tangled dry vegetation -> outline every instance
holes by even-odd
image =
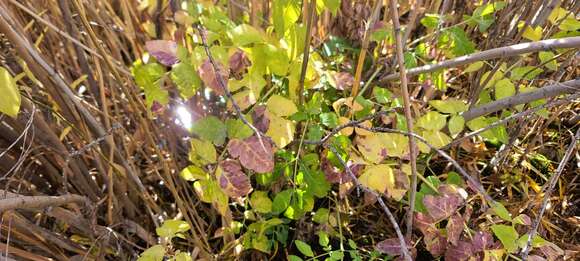
[[[547,244],[532,249],[530,260],[578,259],[580,233],[578,172],[580,160],[576,143],[580,124],[579,93],[580,1],[502,1],[479,19],[466,22],[482,6],[496,1],[464,1],[430,0],[401,1],[393,11],[392,1],[302,1],[58,0],[4,0],[0,2],[0,66],[13,78],[20,94],[20,109],[16,115],[0,114],[0,258],[11,260],[124,260],[162,260],[164,255],[178,260],[300,260],[305,259],[354,260],[396,257],[420,260],[519,259],[522,237],[540,221],[537,232]],[[252,102],[221,88],[223,80],[241,81],[256,63],[254,31],[271,38],[280,33],[275,8],[282,8],[286,20],[292,2],[296,2],[294,22],[308,33],[297,37],[296,46],[312,46],[311,50],[273,44],[279,50],[293,52],[283,72],[259,75],[264,84]],[[152,46],[155,39],[171,40],[187,48],[178,58],[200,56],[210,59],[191,70],[199,86],[185,94],[178,77],[161,77],[162,97],[143,86],[138,70],[148,65],[166,65],[163,46]],[[182,105],[198,120],[212,115],[228,123],[227,142],[186,129],[175,121]],[[378,152],[372,165],[363,150],[368,133],[389,132],[389,139],[401,138],[395,148]],[[242,174],[247,189],[234,182],[213,187],[193,174],[183,178],[183,170],[211,173]],[[422,116],[440,114],[449,113],[428,143],[445,140],[431,148],[422,145],[421,136],[409,139],[418,145],[408,153],[409,128],[427,136],[433,123]],[[296,124],[286,141],[270,131],[275,118]],[[313,206],[297,209],[294,202],[281,203],[277,195],[286,193],[315,193],[300,203]],[[243,157],[262,153],[243,151],[250,144],[269,152],[270,161],[256,162]],[[506,79],[514,92],[489,92],[488,83]],[[252,26],[243,39],[224,33],[242,23]],[[572,19],[566,30],[551,20],[554,10],[564,10],[561,22]],[[503,229],[512,227],[519,245],[507,246]],[[492,113],[497,116],[470,126],[463,131],[463,123]],[[380,171],[393,173],[393,185],[382,184]],[[455,98],[465,110],[437,106]],[[224,53],[231,63],[224,74],[218,72]],[[438,194],[453,197],[465,192],[456,202],[440,201]],[[199,10],[181,10],[183,3],[198,3]],[[231,43],[242,52],[234,53],[218,49]],[[446,124],[447,116],[461,122],[461,129]],[[308,180],[309,171],[322,174],[322,180]],[[483,245],[478,253],[474,242],[480,234]],[[282,111],[288,101],[296,111]],[[542,87],[525,93],[523,86]],[[158,61],[145,63],[146,56],[154,56]],[[527,69],[515,77],[514,67]],[[498,71],[511,78],[494,78]],[[480,102],[486,89],[489,102]],[[230,134],[229,119],[237,128]],[[475,52],[468,60],[456,58]],[[433,206],[443,212],[437,219]],[[182,220],[172,226],[165,220]],[[242,112],[252,123],[241,121]],[[300,65],[309,61],[316,69]],[[283,173],[273,178],[263,173]],[[456,254],[452,249],[471,249]],[[235,132],[248,132],[244,139]],[[550,56],[537,58],[538,51]],[[239,104],[228,107],[228,99]],[[270,105],[274,96],[279,104]],[[556,38],[561,41],[539,41]]]

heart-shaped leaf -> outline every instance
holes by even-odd
[[[442,193],[438,196],[432,195],[427,195],[423,198],[423,202],[430,216],[437,222],[442,220],[452,215],[462,203],[462,198],[458,194],[449,192],[447,193]],[[447,186],[445,184],[440,187]],[[444,190],[440,188],[440,192]]]
[[[217,75],[216,71],[213,66],[209,59],[206,59],[198,69],[199,75],[205,85],[210,88],[218,95],[224,95],[225,91],[222,87],[222,82],[227,89],[227,85],[228,73],[218,61],[214,61],[216,64],[217,69],[221,75]]]

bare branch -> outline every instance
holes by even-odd
[[[404,47],[404,43],[401,36],[398,9],[396,0],[390,0],[391,17],[393,23],[396,47],[396,52],[399,69],[399,76],[401,80],[401,87],[403,99],[404,115],[406,120],[407,130],[413,130],[413,120],[410,107],[410,96],[407,84],[408,82],[406,69],[405,67],[403,51]],[[417,179],[416,152],[417,148],[413,135],[409,136],[409,143],[410,161],[412,177],[411,183],[410,202],[410,207],[407,218],[406,231],[406,238],[410,239],[412,232],[412,227],[414,214]]]
[[[501,99],[472,109],[463,113],[462,115],[466,122],[478,117],[507,108],[517,105],[527,103],[538,100],[557,96],[563,94],[572,94],[580,91],[580,78],[575,80],[573,80],[546,86],[530,92],[523,93],[513,96]]]
[[[0,213],[8,210],[17,209],[42,209],[51,206],[59,206],[71,203],[83,203],[85,204],[89,202],[88,198],[78,195],[71,194],[60,196],[25,196],[14,194],[0,189],[0,197],[3,197],[5,199],[0,199]]]
[[[462,56],[434,64],[430,64],[410,69],[406,72],[408,76],[415,76],[423,73],[427,73],[449,68],[457,67],[479,61],[488,60],[504,57],[511,57],[526,53],[552,50],[558,48],[580,48],[580,36],[572,37],[557,39],[552,39],[535,42],[523,43],[504,47],[496,48],[480,52]],[[399,79],[402,77],[397,73],[392,73],[380,79],[381,84],[390,81]]]
[[[567,150],[564,156],[560,162],[556,171],[556,173],[551,176],[549,182],[545,185],[543,189],[546,192],[543,196],[543,201],[541,206],[540,211],[537,216],[532,225],[532,227],[528,235],[528,239],[526,245],[522,250],[522,255],[521,253],[522,260],[527,260],[528,255],[531,247],[532,240],[536,233],[543,215],[545,211],[552,192],[559,178],[571,156],[576,146],[578,139],[580,139],[580,127],[576,133],[569,145]]]

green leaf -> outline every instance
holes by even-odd
[[[295,24],[298,20],[301,14],[301,7],[299,1],[295,0],[274,0],[273,5],[273,12],[272,17],[275,30],[279,38],[281,38],[291,25]]]
[[[267,107],[269,111],[276,115],[281,117],[284,116],[289,116],[297,112],[298,112],[298,110],[295,104],[290,100],[282,96],[278,95],[274,95],[269,98],[269,99],[267,103]]]
[[[422,134],[423,138],[430,144],[435,147],[438,148],[444,147],[452,141],[452,139],[444,133],[440,131],[434,130],[425,130]]]
[[[293,255],[288,255],[288,261],[303,261],[303,259],[297,256]]]
[[[495,94],[496,100],[497,100],[512,96],[515,94],[516,90],[514,85],[509,78],[505,78],[500,80],[495,84]]]
[[[434,111],[430,111],[428,112],[417,120],[416,125],[421,128],[428,130],[432,130],[436,131],[440,130],[445,127],[446,122],[446,118],[447,116]]]
[[[319,241],[319,245],[323,247],[329,246],[330,240],[328,235],[329,234],[322,230],[318,232]]]
[[[291,189],[287,189],[277,194],[276,195],[273,201],[272,209],[272,213],[275,214],[279,214],[286,210],[290,204],[290,199],[291,201],[293,191]]]
[[[165,255],[166,251],[164,246],[160,245],[154,245],[143,252],[139,258],[138,257],[137,261],[162,261]]]
[[[344,252],[340,250],[335,250],[337,251],[331,251],[330,254],[330,259],[333,260],[343,260],[344,256]]]
[[[462,72],[464,73],[468,73],[477,71],[483,67],[484,63],[483,61],[479,61],[471,64]]]
[[[492,225],[491,228],[496,237],[499,239],[508,252],[512,253],[516,251],[518,247],[517,242],[519,236],[517,232],[514,227],[506,225]]]
[[[404,63],[406,68],[412,68],[417,66],[417,59],[415,53],[409,52],[405,52],[404,55]]]
[[[495,214],[499,216],[502,219],[506,221],[512,221],[511,215],[507,209],[499,202],[494,202],[491,207]]]
[[[468,105],[463,101],[454,99],[449,99],[445,100],[435,100],[429,101],[429,104],[439,111],[445,113],[449,113],[451,114],[463,112],[467,110],[468,109]]]
[[[153,104],[154,100],[164,105],[168,103],[169,99],[169,96],[166,90],[162,89],[160,85],[160,80],[165,73],[165,70],[163,66],[157,63],[151,63],[144,65],[138,61],[132,68],[132,74],[138,86],[144,90],[146,101],[147,106],[150,108]]]
[[[480,133],[480,137],[481,136],[493,142],[497,142],[508,143],[508,138],[507,131],[503,125],[501,125],[493,128]],[[483,117],[479,117],[466,123],[470,130],[475,131],[484,128],[497,121],[497,117],[491,117],[487,118]]]
[[[229,31],[228,35],[236,47],[237,46],[242,47],[254,43],[258,43],[263,42],[263,34],[257,29],[247,24],[241,24]]]
[[[193,124],[192,128],[192,132],[199,136],[202,139],[207,140],[212,142],[216,145],[221,146],[225,141],[227,134],[226,125],[215,116],[208,116],[197,121]]]
[[[454,56],[460,56],[472,53],[475,51],[475,44],[471,41],[463,30],[459,26],[455,26],[450,28],[447,32],[448,36],[451,40],[451,49]]]
[[[197,90],[202,84],[201,80],[192,64],[188,62],[182,62],[173,66],[171,73],[171,77],[174,83],[176,84],[181,96],[187,99],[191,97],[195,94]]]
[[[191,255],[189,253],[185,252],[181,252],[177,251],[179,252],[173,257],[175,258],[169,260],[176,261],[191,261],[192,259]]]
[[[446,183],[449,184],[455,185],[461,187],[465,186],[464,185],[464,182],[462,177],[457,173],[453,171],[452,171],[447,174],[447,176]]]
[[[323,0],[324,4],[335,17],[336,15],[341,3],[341,0]]]
[[[253,131],[245,124],[239,119],[234,119],[228,118],[225,123],[227,131],[227,136],[231,139],[244,139],[250,137],[253,133]]]
[[[554,71],[558,69],[558,63],[554,57],[555,57],[554,53],[550,52],[539,52],[539,58],[541,63],[547,68]]]
[[[156,232],[158,236],[163,237],[167,237],[171,238],[177,235],[177,233],[187,232],[190,228],[189,224],[187,222],[180,220],[166,220],[162,225],[161,227],[156,228]]]
[[[194,153],[200,158],[207,164],[215,163],[217,159],[217,153],[214,146],[211,141],[205,140],[201,140],[193,138],[191,141],[192,151],[189,153]]]
[[[441,69],[440,71],[438,71],[431,73],[431,79],[433,82],[433,83],[438,90],[445,91],[447,88],[446,82],[443,69],[442,71]]]
[[[188,181],[193,181],[201,179],[207,179],[208,177],[207,173],[202,169],[201,168],[194,165],[190,165],[182,170],[180,174],[181,177]]]
[[[261,213],[270,213],[272,210],[272,202],[268,196],[268,193],[263,191],[257,191],[253,192],[250,198],[250,205],[251,203],[253,209],[258,212]]]
[[[313,221],[319,224],[324,224],[328,223],[329,214],[329,210],[326,208],[319,208],[315,213],[313,217],[312,216]]]
[[[295,240],[294,242],[299,251],[304,255],[308,257],[314,257],[314,253],[311,248],[309,244],[300,240]]]
[[[328,112],[326,113],[322,113],[319,115],[321,123],[325,126],[329,127],[330,128],[334,128],[338,126],[338,118],[334,112]]]
[[[12,117],[16,117],[19,111],[20,106],[21,102],[21,97],[16,84],[16,81],[4,67],[0,67],[0,91],[3,93],[0,96],[0,112],[4,113]]]
[[[389,103],[391,100],[392,94],[393,93],[388,90],[389,89],[376,87],[374,88],[373,89],[373,96],[376,100],[378,103],[385,104]]]
[[[449,121],[448,126],[449,131],[452,137],[460,133],[464,128],[464,126],[465,122],[463,117],[459,115],[453,115]]]
[[[510,75],[510,79],[514,80],[515,81],[523,79],[529,80],[533,80],[535,78],[544,71],[543,70],[543,69],[533,66],[523,66],[521,67],[516,67],[512,69]]]
[[[308,191],[312,193],[315,196],[319,198],[324,198],[327,194],[331,187],[329,183],[327,181],[323,172],[319,171],[308,171],[304,173],[304,178],[306,182]]]
[[[425,14],[425,15],[420,21],[420,23],[424,26],[428,28],[436,28],[439,24],[441,19],[440,15],[436,14]]]

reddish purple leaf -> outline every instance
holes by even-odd
[[[327,181],[331,183],[336,183],[343,184],[351,181],[352,180],[350,176],[346,170],[342,170],[335,166],[324,156],[321,160],[321,169],[324,171]],[[357,177],[361,175],[362,170],[364,169],[364,165],[360,164],[353,164],[350,160],[347,165],[353,173]]]
[[[264,133],[268,132],[270,121],[266,112],[266,106],[262,105],[260,105],[255,107],[253,112],[252,115],[253,125],[259,130]]]
[[[493,238],[491,234],[487,232],[477,231],[473,237],[472,242],[472,249],[474,253],[482,252],[483,251],[487,249],[491,249],[491,248],[493,244]]]
[[[431,233],[425,234],[424,239],[427,251],[428,250],[434,257],[440,256],[444,254],[447,246],[447,241],[445,237],[438,231],[434,232],[436,233]]]
[[[435,226],[435,222],[433,220],[429,215],[418,212],[416,212],[415,215],[414,222],[414,226],[421,231],[424,235],[430,233],[432,233],[437,230]]]
[[[447,185],[443,185],[439,187],[440,196],[431,195],[427,195],[423,198],[423,202],[428,212],[433,219],[438,222],[452,215],[457,209],[461,204],[463,200],[460,195],[456,192],[451,190]]]
[[[447,248],[446,252],[445,253],[445,261],[460,261],[467,260],[471,257],[473,253],[471,244],[470,243],[463,240],[464,241],[459,241],[457,246]]]
[[[350,73],[346,72],[338,72],[333,75],[334,80],[336,85],[336,89],[341,90],[347,90],[351,88],[353,86],[354,82],[354,78]]]
[[[223,67],[219,62],[215,61],[218,70],[220,74],[219,77],[216,73],[212,64],[208,58],[203,63],[198,69],[199,76],[207,87],[211,88],[216,94],[220,95],[224,95],[225,91],[222,87],[220,81],[227,87],[227,83],[228,75],[226,71]]]
[[[147,41],[145,46],[147,51],[154,57],[162,64],[167,66],[171,66],[179,61],[177,57],[177,43],[173,41],[165,40],[153,40],[151,41]]]
[[[546,244],[539,247],[541,253],[543,253],[546,258],[550,261],[555,260],[563,260],[562,256],[566,253],[561,249],[553,244]]]
[[[400,242],[398,238],[390,238],[382,241],[376,244],[376,250],[382,253],[392,256],[402,255],[402,250]]]
[[[233,74],[240,74],[244,72],[246,68],[250,66],[252,64],[251,63],[244,51],[240,50],[238,50],[230,57],[229,62],[229,67]]]
[[[452,215],[448,222],[446,226],[447,234],[447,241],[451,243],[452,245],[456,246],[464,227],[464,221],[462,217],[458,214],[456,213],[456,214]]]
[[[224,161],[220,162],[219,166],[222,171],[217,171],[217,177],[218,183],[221,189],[229,196],[235,198],[245,196],[249,194],[253,190],[249,179],[247,175],[242,171],[241,167],[237,161],[228,159]]]
[[[531,255],[529,256],[528,257],[528,261],[546,261],[546,259],[540,256],[536,255]]]
[[[264,173],[271,172],[274,167],[274,158],[271,140],[263,136],[261,140],[255,135],[242,140],[236,139],[229,140],[228,151],[232,157],[239,158],[239,159],[243,166],[258,173]]]

